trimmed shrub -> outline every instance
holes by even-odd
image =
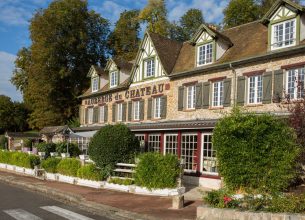
[[[64,159],[60,161],[57,167],[58,174],[59,173],[63,175],[72,176],[77,176],[77,172],[81,165],[80,161],[74,158]]]
[[[217,156],[219,172],[224,179],[225,185],[232,190],[244,189],[245,190],[252,190],[256,189],[262,192],[273,192],[280,191],[288,187],[291,182],[296,176],[296,172],[297,158],[300,151],[296,141],[296,136],[293,130],[289,127],[281,120],[271,115],[256,115],[248,113],[243,114],[236,108],[231,114],[225,117],[218,122],[214,130],[213,139],[213,145],[217,152]]]
[[[121,162],[129,162],[133,161],[136,153],[140,150],[139,141],[131,131],[126,126],[122,124],[116,125],[107,125],[99,130],[94,136],[91,140],[88,151],[90,157],[97,165],[97,166],[102,168],[106,166],[114,167],[116,163]]]
[[[163,188],[173,188],[177,187],[177,182],[180,172],[180,167],[178,158],[174,155],[168,154],[164,156],[158,153],[146,153],[139,156],[140,161],[137,165],[135,175],[135,184],[141,186],[147,187],[148,189]]]
[[[12,165],[21,166],[19,167],[29,168],[33,169],[34,167],[35,166],[40,164],[40,159],[38,156],[34,155],[28,155],[27,153],[19,152],[0,151],[0,163],[4,163]]]
[[[27,138],[25,139],[23,139],[23,147],[31,148],[32,146],[32,140]]]
[[[50,157],[47,159],[42,161],[41,165],[43,169],[45,169],[46,172],[51,173],[57,173],[57,167],[61,160],[60,158]]]
[[[63,153],[67,153],[67,144],[68,146],[68,151],[71,157],[75,157],[79,156],[81,152],[79,148],[78,149],[78,145],[74,143],[62,142],[61,143],[57,143],[56,146],[56,152],[60,154]]]
[[[122,185],[130,185],[134,184],[134,180],[130,179],[116,178],[111,178],[108,182],[110,183]]]
[[[84,179],[98,181],[105,180],[107,176],[107,174],[93,164],[90,164],[83,166],[79,169],[78,169],[77,173],[77,177]]]
[[[42,143],[40,143],[36,145],[38,152],[45,152],[47,158],[48,157],[50,156],[50,152],[55,152],[56,146],[56,144],[52,143],[40,142]]]

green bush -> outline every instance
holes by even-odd
[[[107,176],[107,174],[93,164],[90,164],[83,166],[79,169],[78,169],[77,173],[77,177],[84,179],[98,181],[105,180]]]
[[[63,153],[67,153],[67,144],[68,146],[68,153],[69,153],[71,157],[75,157],[79,156],[81,152],[80,153],[80,149],[79,149],[77,144],[73,143],[63,142],[61,142],[56,144],[56,152],[60,153],[59,154]]]
[[[47,159],[42,161],[41,165],[43,169],[45,169],[46,172],[51,173],[57,173],[57,167],[61,160],[60,158],[50,157]]]
[[[174,155],[168,154],[164,156],[158,153],[146,153],[139,156],[140,161],[137,165],[135,172],[135,184],[141,186],[147,187],[148,189],[161,188],[173,188],[177,187],[177,180],[179,176],[180,172],[180,167],[178,158]]]
[[[6,149],[8,144],[8,140],[4,135],[0,135],[0,149]]]
[[[110,183],[122,185],[127,185],[125,186],[129,185],[133,185],[134,184],[134,180],[130,179],[116,178],[111,178],[108,182]]]
[[[266,211],[275,212],[279,212],[298,213],[305,213],[305,195],[303,194],[297,196],[293,195],[279,195],[273,196],[271,200],[270,199],[270,204],[266,207]]]
[[[26,153],[20,152],[14,152],[4,151],[0,151],[0,163],[4,163],[12,165],[21,166],[19,167],[29,168],[33,169],[34,167],[35,166],[40,164],[40,159],[38,156],[34,155],[30,155]]]
[[[217,208],[234,208],[238,206],[238,201],[235,200],[232,196],[233,193],[230,191],[226,189],[222,189],[218,190],[213,190],[204,195],[203,200],[210,205]]]
[[[74,158],[65,159],[61,160],[57,166],[57,172],[63,175],[70,176],[77,176],[77,171],[81,166],[81,165],[80,161]]]
[[[31,148],[32,146],[32,140],[27,138],[25,139],[23,139],[23,147]]]
[[[235,190],[242,188],[245,189],[257,189],[263,192],[273,192],[280,191],[288,187],[291,182],[296,176],[296,170],[297,160],[300,150],[296,143],[296,136],[293,130],[284,123],[284,121],[270,115],[256,115],[248,113],[244,114],[235,109],[232,114],[225,117],[218,122],[214,130],[213,137],[213,145],[217,152],[217,156],[219,172],[228,188]]]
[[[46,153],[46,157],[49,157],[50,156],[50,152],[55,152],[56,146],[56,144],[52,143],[40,142],[42,143],[40,143],[36,145],[38,152],[44,152]]]
[[[97,166],[102,168],[106,166],[114,167],[116,163],[121,162],[131,162],[134,158],[136,153],[140,150],[139,141],[131,131],[126,126],[122,124],[116,125],[107,125],[98,131],[91,140],[88,151],[90,157],[97,165]]]
[[[0,163],[9,164],[10,164],[10,162],[11,152],[7,151],[3,150],[5,151],[0,150]]]

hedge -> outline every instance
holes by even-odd
[[[180,172],[180,167],[178,158],[174,155],[170,154],[165,155],[165,156],[158,153],[146,153],[139,156],[139,162],[135,170],[135,184],[141,186],[147,187],[148,189],[161,188],[173,188],[177,187],[177,182]]]
[[[82,166],[82,167],[78,169],[77,173],[77,177],[81,178],[82,179],[92,180],[97,181],[105,180],[107,176],[104,171],[96,167],[96,165],[92,164],[87,164],[89,165]]]
[[[60,158],[50,157],[47,159],[42,161],[41,165],[43,169],[45,169],[46,172],[51,173],[57,173],[57,167],[61,160]]]
[[[51,143],[42,142],[36,145],[38,152],[45,152],[47,158],[48,157],[49,157],[51,152],[55,152],[56,148],[56,144],[52,143]]]
[[[58,174],[59,173],[63,175],[72,176],[76,177],[77,176],[77,172],[81,165],[80,161],[74,158],[64,159],[60,161],[57,167]]]
[[[30,155],[26,153],[20,152],[14,152],[4,151],[0,151],[0,163],[11,164],[9,165],[14,165],[26,168],[30,168],[33,169],[34,167],[35,166],[40,164],[40,159],[38,156],[34,155]]]
[[[56,152],[60,154],[63,153],[67,153],[67,146],[68,144],[68,149],[70,156],[75,157],[79,156],[80,154],[81,153],[79,148],[77,144],[73,143],[63,142],[61,142],[56,144]]]

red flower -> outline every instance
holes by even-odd
[[[224,202],[226,206],[230,201],[231,203],[232,199],[233,198],[227,197],[229,196],[224,196]]]

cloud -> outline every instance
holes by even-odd
[[[16,91],[16,88],[11,84],[10,79],[12,75],[12,72],[14,68],[14,62],[16,58],[16,56],[12,54],[6,52],[0,51],[0,94],[2,94],[10,97],[15,101],[21,101],[22,99],[22,97],[19,91]]]

